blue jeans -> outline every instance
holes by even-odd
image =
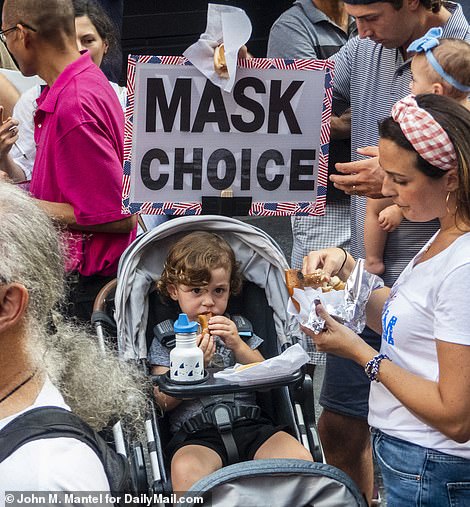
[[[387,435],[376,429],[372,429],[372,445],[375,459],[379,466],[382,474],[388,507],[404,507],[408,506],[431,507],[443,507],[447,506],[458,507],[470,506],[470,460],[419,446]]]

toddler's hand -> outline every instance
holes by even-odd
[[[213,337],[207,333],[203,335],[199,334],[197,338],[197,343],[199,347],[203,352],[204,356],[204,364],[205,368],[207,368],[215,352],[215,343]]]
[[[397,228],[403,219],[403,215],[401,209],[396,205],[391,205],[382,210],[379,214],[378,218],[379,224],[383,230],[387,232],[391,232]]]
[[[235,323],[226,317],[222,316],[215,316],[210,319],[209,324],[209,330],[212,335],[219,336],[227,347],[233,351],[237,349],[243,342],[239,335]]]

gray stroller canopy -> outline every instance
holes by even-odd
[[[263,231],[251,225],[232,218],[208,215],[180,217],[169,221],[141,236],[125,250],[120,261],[115,299],[115,319],[118,331],[118,345],[120,356],[124,359],[141,359],[147,357],[146,330],[148,315],[148,295],[154,283],[159,278],[170,247],[179,237],[196,230],[202,230],[215,232],[226,239],[234,251],[244,277],[264,289],[268,303],[273,310],[277,336],[281,345],[292,342],[292,338],[299,336],[299,327],[296,321],[285,313],[289,296],[284,279],[284,271],[289,265],[282,251],[273,239]]]
[[[203,497],[211,507],[366,507],[368,506],[354,482],[342,471],[330,465],[293,459],[265,459],[238,463],[224,467],[194,484],[184,497]]]

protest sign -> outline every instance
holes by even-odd
[[[126,110],[123,206],[127,211],[154,214],[200,214],[202,197],[220,196],[222,190],[230,189],[235,197],[249,197],[252,201],[249,213],[259,215],[320,215],[324,214],[328,160],[329,126],[331,111],[331,85],[333,62],[326,60],[298,60],[264,59],[240,60],[232,93],[227,93],[209,81],[183,57],[130,56],[128,68],[128,106]]]

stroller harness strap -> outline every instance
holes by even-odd
[[[228,405],[222,404],[218,404],[212,409],[212,414],[215,425],[220,435],[227,453],[228,463],[231,464],[239,460],[239,454],[237,446],[232,433],[232,428],[233,428],[231,411]]]
[[[232,464],[239,461],[239,454],[237,446],[232,433],[233,423],[246,420],[256,420],[260,418],[261,414],[260,406],[252,405],[241,406],[229,401],[216,402],[209,405],[205,405],[204,409],[200,413],[184,422],[180,430],[174,436],[170,444],[176,445],[184,440],[188,434],[192,434],[204,429],[215,427],[219,433],[227,453],[228,464]],[[230,397],[234,395],[227,395]]]
[[[176,342],[174,330],[174,319],[166,319],[155,325],[153,329],[154,337],[164,346],[171,349],[175,346]],[[231,319],[235,324],[240,337],[245,341],[253,336],[253,327],[250,321],[242,316],[237,314],[231,315],[226,313],[225,316]]]
[[[259,406],[251,405],[245,406],[241,406],[228,402],[222,402],[206,407],[202,412],[184,422],[182,427],[186,433],[190,434],[213,426],[224,429],[226,423],[218,422],[218,416],[220,419],[220,412],[218,409],[222,407],[230,416],[230,425],[235,422],[246,420],[256,420],[260,418],[261,411]]]

